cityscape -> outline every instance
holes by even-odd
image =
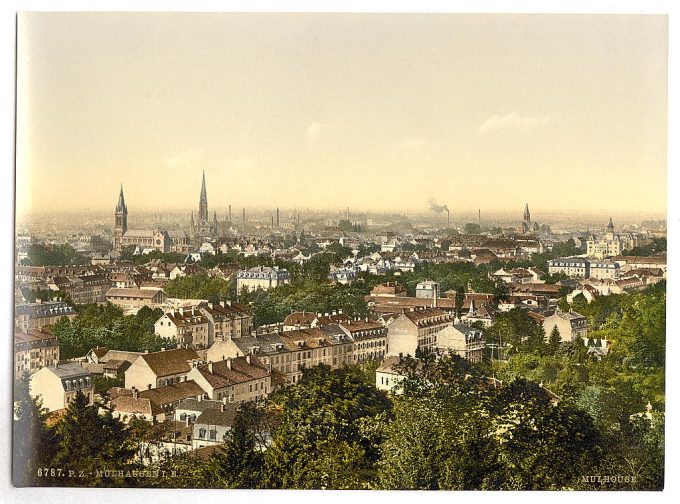
[[[13,482],[16,487],[83,487],[359,490],[663,490],[665,478],[666,283],[668,276],[666,204],[666,18],[662,16],[550,16],[232,14],[24,13],[18,18],[26,53],[18,53],[17,192],[14,253]],[[448,86],[491,103],[503,99],[513,108],[492,115],[455,96]],[[506,82],[504,55],[529,74]],[[475,126],[446,128],[442,109]],[[506,112],[548,103],[547,112]],[[549,84],[569,68],[570,84]],[[88,37],[94,49],[76,48],[77,37]],[[397,32],[404,36],[394,48],[386,41]],[[539,50],[526,49],[538,39],[546,45]],[[629,107],[616,102],[625,89]]]

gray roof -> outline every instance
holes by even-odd
[[[271,353],[276,353],[281,351],[276,349],[276,345],[282,345],[285,349],[285,342],[279,337],[277,333],[268,333],[266,334],[258,335],[257,337],[249,336],[234,338],[231,340],[238,348],[245,355],[249,354],[252,347],[259,347],[259,352],[264,354]]]
[[[41,303],[37,303],[18,305],[15,308],[15,316],[23,315],[27,315],[30,317],[47,317],[61,315],[68,315],[76,313],[74,309],[64,302],[45,302]]]
[[[60,378],[70,378],[78,376],[90,376],[90,372],[85,369],[78,363],[70,362],[65,363],[60,363],[55,366],[50,366],[47,368]]]
[[[219,410],[223,402],[216,400],[198,400],[195,398],[187,398],[181,402],[176,406],[176,410],[183,410],[203,412],[212,409]],[[228,403],[226,408],[236,410],[238,407],[238,403]]]
[[[463,324],[454,324],[454,326],[457,330],[466,335],[471,335],[475,333],[481,333],[481,331],[480,330],[470,326]]]
[[[218,409],[207,409],[201,413],[195,421],[195,425],[216,425],[228,427],[231,427],[236,416],[236,411],[227,409],[223,412]]]

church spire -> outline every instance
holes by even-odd
[[[123,213],[123,212],[127,213],[127,209],[125,203],[123,189],[122,183],[121,182],[119,197],[118,202],[116,208],[116,212],[119,213]]]
[[[524,211],[524,215],[523,217],[525,222],[530,222],[530,214],[528,206],[528,202],[527,204],[526,202]]]
[[[202,183],[199,204],[199,215],[198,217],[199,223],[207,223],[209,219],[207,195],[205,177],[205,171],[203,171],[202,179]]]

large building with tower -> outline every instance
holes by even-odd
[[[626,240],[616,233],[611,217],[606,229],[605,235],[599,238],[594,235],[590,235],[586,243],[587,249],[587,255],[589,258],[600,259],[617,256],[621,254],[626,248]]]
[[[122,184],[121,185],[118,202],[115,211],[115,217],[113,235],[113,249],[120,252],[126,247],[131,246],[139,247],[141,249],[154,249],[165,253],[170,252],[176,252],[185,253],[190,251],[191,245],[190,238],[185,231],[178,230],[128,229],[128,211],[124,196]]]

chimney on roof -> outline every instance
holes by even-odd
[[[197,400],[198,402],[202,402],[203,398],[203,395],[201,394],[197,396]]]
[[[151,390],[152,386],[151,384],[147,384],[147,390]]]
[[[148,348],[147,350],[146,348],[144,351],[145,354],[148,354],[149,352]]]
[[[187,427],[191,425],[191,415],[186,415],[185,422],[185,424]]]
[[[134,385],[132,388],[132,395],[134,399],[138,399],[138,391]]]
[[[226,359],[226,361],[227,369],[231,370],[232,368],[232,359],[230,357]]]
[[[181,305],[179,308],[179,311],[180,315],[184,315],[184,309]]]
[[[246,361],[249,366],[251,363],[251,355],[249,354],[247,355],[246,356]]]

